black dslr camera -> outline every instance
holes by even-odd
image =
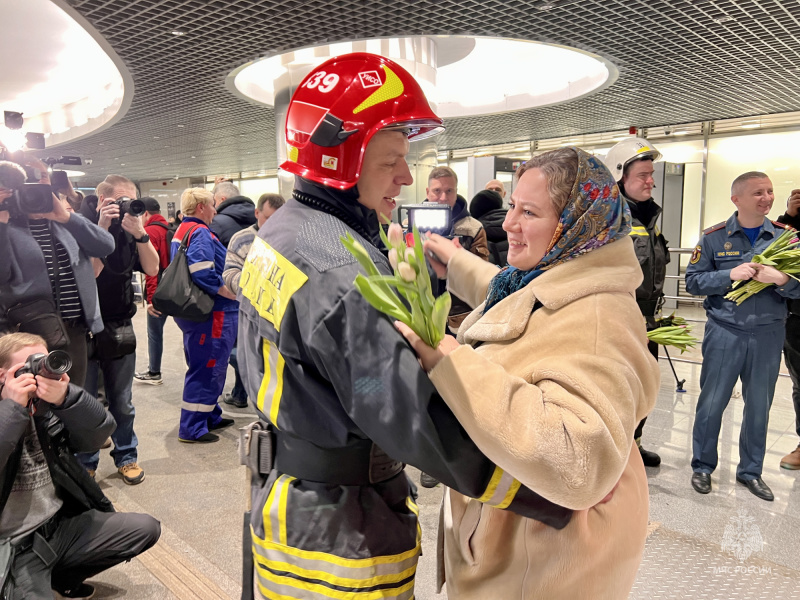
[[[18,214],[48,213],[53,210],[53,193],[50,185],[38,183],[26,183],[29,175],[21,166],[9,161],[0,161],[0,186],[13,191],[13,195],[0,204],[0,210],[4,210]]]
[[[147,211],[144,202],[139,199],[133,199],[126,197],[121,197],[113,202],[119,206],[120,215],[121,219],[125,214],[129,214],[135,217],[138,217],[142,215]]]
[[[72,360],[67,352],[60,350],[54,350],[47,354],[39,353],[30,355],[23,366],[15,372],[15,378],[27,373],[35,375],[40,375],[48,379],[57,380],[72,367]]]

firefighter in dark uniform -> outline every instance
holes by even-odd
[[[787,226],[766,218],[774,201],[772,184],[765,173],[747,172],[733,181],[732,200],[738,209],[727,221],[706,229],[690,260],[686,273],[686,285],[688,293],[706,296],[704,307],[708,316],[702,346],[703,360],[693,433],[692,485],[697,492],[705,494],[711,492],[711,475],[718,463],[717,447],[723,413],[728,404],[737,379],[741,378],[744,407],[739,443],[739,461],[735,479],[762,500],[773,501],[773,494],[761,477],[765,453],[769,414],[779,370],[787,315],[787,299],[800,297],[800,283],[770,266],[750,262],[754,255],[762,253]],[[725,298],[735,281],[751,279],[773,285],[738,304]]]
[[[443,128],[414,79],[399,65],[382,57],[359,53],[331,59],[313,70],[296,90],[287,113],[288,160],[281,167],[297,176],[293,198],[258,232],[242,271],[239,340],[240,366],[249,397],[254,398],[262,426],[271,428],[272,445],[263,452],[264,437],[247,434],[243,446],[260,455],[252,490],[251,533],[255,598],[412,599],[421,538],[413,485],[403,471],[403,463],[412,463],[457,490],[483,501],[487,509],[511,510],[560,529],[570,522],[571,512],[536,495],[481,454],[439,396],[408,345],[388,318],[371,308],[352,284],[360,267],[339,240],[348,231],[367,249],[380,270],[389,275],[392,269],[379,249],[378,214],[390,215],[402,186],[413,183],[405,158],[409,141],[435,134]]]
[[[615,178],[631,212],[634,248],[643,273],[643,282],[636,291],[636,301],[647,323],[648,330],[655,328],[655,316],[661,307],[667,264],[670,260],[667,242],[656,224],[663,210],[652,198],[654,163],[662,154],[648,141],[642,138],[628,138],[612,147],[604,162]],[[646,418],[639,423],[634,436],[645,466],[658,467],[662,460],[657,453],[644,449],[640,443]],[[648,349],[658,361],[658,344],[649,340]]]

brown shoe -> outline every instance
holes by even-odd
[[[143,480],[145,475],[143,470],[135,462],[124,465],[117,470],[122,476],[125,483],[129,485],[135,485],[141,483]]]
[[[800,470],[800,444],[796,449],[787,455],[781,460],[780,465],[782,468],[790,470]]]

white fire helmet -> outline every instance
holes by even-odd
[[[616,182],[620,182],[622,180],[625,167],[633,161],[646,158],[655,161],[661,158],[662,155],[654,145],[647,140],[643,138],[634,137],[621,141],[611,148],[605,158],[604,163],[611,172]]]

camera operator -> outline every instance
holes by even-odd
[[[156,276],[159,268],[159,256],[145,231],[142,221],[144,206],[136,197],[136,186],[128,179],[119,175],[109,175],[96,187],[97,196],[86,196],[79,212],[113,235],[116,249],[104,259],[104,268],[96,279],[102,317],[106,329],[94,339],[94,351],[87,370],[86,389],[91,395],[96,395],[98,383],[98,371],[102,370],[109,408],[117,423],[117,428],[112,437],[114,448],[111,453],[118,471],[126,484],[133,485],[143,482],[144,472],[138,465],[137,438],[134,432],[135,410],[132,401],[132,383],[134,375],[136,341],[131,320],[136,311],[132,281],[133,270],[141,270],[147,275]],[[95,473],[99,462],[99,453],[95,452],[79,457],[91,475]],[[131,213],[140,211],[138,217]]]
[[[86,219],[67,210],[62,202],[52,194],[48,212],[29,212],[30,207],[24,192],[26,173],[20,166],[10,162],[0,162],[0,256],[4,257],[0,262],[0,320],[5,322],[2,329],[24,331],[44,335],[51,347],[61,347],[73,355],[72,381],[83,386],[87,367],[87,332],[98,333],[103,329],[91,257],[104,257],[114,250],[114,241],[110,234]],[[40,169],[38,183],[50,184],[44,164],[29,159],[29,163]]]
[[[155,543],[160,535],[160,524],[149,515],[116,513],[98,486],[85,472],[74,456],[74,452],[98,449],[115,427],[113,419],[98,401],[79,387],[72,384],[63,369],[70,360],[51,361],[43,339],[31,334],[15,333],[0,337],[0,470],[0,546],[11,553],[1,552],[12,564],[0,564],[0,573],[9,573],[2,585],[2,598],[53,598],[51,588],[66,598],[90,598],[94,589],[83,580],[145,551]]]

